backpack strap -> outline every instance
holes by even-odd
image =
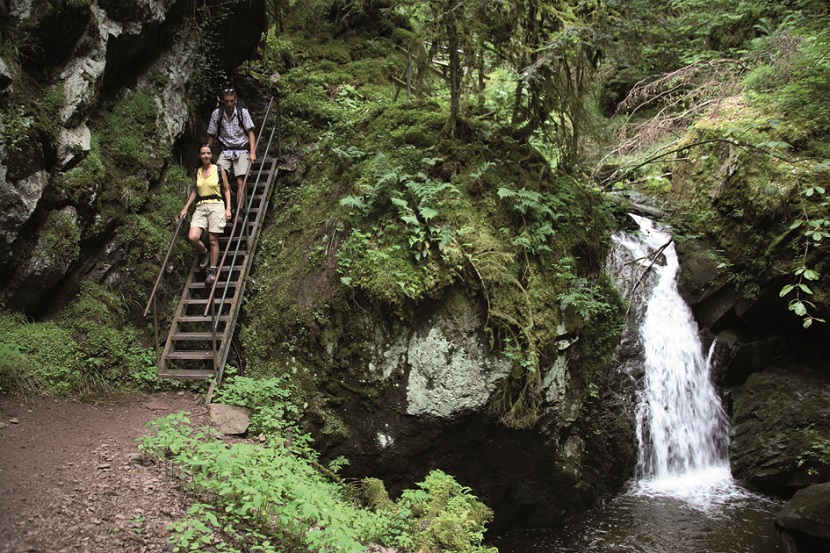
[[[221,126],[223,118],[222,107],[219,108],[216,130],[216,143],[218,144],[220,151],[225,149],[220,137]],[[241,107],[237,105],[236,110],[237,117],[239,126],[242,130],[243,134],[247,133],[247,129],[245,128],[242,110],[248,111],[246,107]],[[248,140],[247,148],[250,149],[250,143]]]

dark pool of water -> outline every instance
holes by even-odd
[[[512,532],[493,541],[500,553],[767,553],[782,552],[774,526],[774,519],[781,506],[779,502],[751,494],[727,499],[715,505],[699,506],[674,497],[659,497],[627,494],[620,496],[572,521],[565,526],[554,530]]]

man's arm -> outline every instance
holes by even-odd
[[[249,158],[252,163],[256,160],[256,151],[255,153],[256,148],[255,137],[253,129],[248,130],[249,145],[250,143]]]
[[[213,117],[218,114],[218,110],[216,110],[210,115],[209,122],[207,132],[208,136],[207,141],[208,146],[212,146],[216,138],[218,123],[218,117]]]

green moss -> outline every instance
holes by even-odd
[[[76,217],[66,210],[49,212],[46,220],[41,228],[39,246],[33,253],[33,257],[37,259],[57,259],[64,263],[68,264],[77,260],[80,252],[80,243],[81,232],[78,226]]]
[[[99,133],[103,152],[120,166],[135,173],[141,171],[156,175],[161,167],[165,152],[161,148],[159,128],[161,121],[158,116],[159,106],[155,97],[148,92],[128,91],[108,109],[101,112],[98,119],[93,123],[93,129]]]
[[[54,323],[29,323],[21,313],[0,313],[0,389],[6,392],[19,390],[40,392],[55,395],[65,394],[73,390],[73,381],[72,372],[80,356],[78,345],[72,337],[71,332]]]
[[[516,381],[507,385],[506,407],[516,400],[513,391],[530,375],[532,394],[538,397],[538,357],[552,355],[559,326],[566,322],[576,333],[601,318],[589,303],[604,301],[586,277],[601,268],[607,248],[610,227],[602,199],[576,179],[553,171],[548,160],[532,147],[512,139],[509,130],[487,120],[463,120],[466,141],[446,139],[447,108],[439,102],[419,97],[408,106],[394,96],[397,89],[388,76],[403,76],[406,61],[391,41],[354,38],[333,42],[297,33],[281,36],[277,49],[265,57],[275,64],[291,62],[279,81],[289,143],[316,145],[306,153],[303,187],[278,190],[275,204],[277,215],[263,236],[246,305],[246,324],[241,334],[252,371],[290,371],[292,367],[309,366],[321,376],[312,380],[298,373],[293,376],[311,391],[336,371],[350,387],[372,357],[372,323],[389,330],[406,325],[454,291],[484,304],[491,346],[499,352],[509,345],[516,358]],[[562,312],[560,297],[569,293],[583,302],[569,316]],[[523,201],[502,196],[506,188],[515,191]],[[564,275],[559,260],[573,259]]]
[[[93,134],[90,144],[90,150],[79,164],[56,178],[56,185],[61,191],[61,195],[76,205],[94,205],[102,190],[106,187],[108,182],[107,171],[102,160],[100,145],[97,136]]]

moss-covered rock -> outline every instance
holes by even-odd
[[[802,553],[825,551],[830,548],[830,483],[824,483],[811,485],[797,492],[790,501],[786,503],[777,516],[775,522],[777,527],[782,533],[782,540],[787,550]]]
[[[729,451],[733,474],[766,493],[787,496],[810,484],[826,481],[830,475],[830,386],[827,370],[818,371],[802,366],[772,367],[761,373],[753,374],[734,398],[731,441]]]

